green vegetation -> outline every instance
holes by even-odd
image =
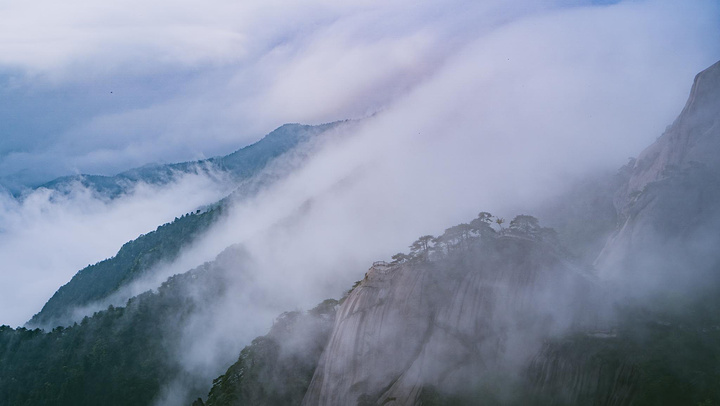
[[[50,299],[39,313],[34,316],[28,324],[32,326],[51,327],[72,322],[71,317],[73,309],[87,305],[105,298],[122,286],[134,280],[162,261],[173,261],[182,250],[220,218],[225,204],[224,199],[208,211],[187,214],[159,227],[153,231],[125,244],[114,257],[89,266],[79,271],[70,282],[60,288]],[[336,122],[316,126],[289,124],[281,126],[256,143],[243,148],[226,156],[213,158],[203,161],[137,168],[112,177],[80,175],[73,177],[59,179],[44,186],[61,191],[72,189],[74,182],[78,182],[98,193],[113,197],[125,192],[126,187],[134,182],[143,182],[153,184],[166,184],[179,174],[203,172],[210,174],[217,172],[225,173],[238,183],[260,173],[271,161],[299,145],[340,124]],[[234,192],[248,194],[254,191],[250,186]],[[262,180],[253,188],[259,188],[263,184]]]
[[[155,230],[123,245],[116,256],[85,268],[80,271],[54,294],[39,313],[32,318],[29,324],[35,326],[53,326],[67,323],[73,309],[103,299],[125,284],[137,278],[162,261],[171,261],[177,257],[183,248],[211,226],[223,213],[222,205],[218,205],[205,212],[188,214],[159,227]]]
[[[207,401],[196,400],[192,406],[236,406],[243,405],[264,406],[288,406],[300,404],[309,385],[331,330],[338,302],[329,298],[308,313],[292,312],[285,313],[278,318],[270,332],[265,336],[257,338],[241,352],[238,361],[229,368],[226,373],[214,380]]]
[[[657,304],[629,305],[617,311],[624,317],[609,335],[578,332],[549,341],[520,377],[470,373],[465,386],[450,392],[427,386],[420,391],[418,402],[423,406],[606,404],[720,406],[720,301],[711,288],[706,295],[689,298],[660,297]],[[179,351],[178,330],[198,307],[207,305],[227,289],[212,262],[194,271],[172,277],[156,293],[148,292],[130,300],[126,307],[111,307],[66,328],[58,327],[49,332],[0,326],[0,405],[148,405],[158,398],[164,385],[183,372],[172,356]],[[331,331],[338,302],[329,299],[307,313],[287,311],[278,318],[269,333],[252,341],[223,375],[214,380],[206,399],[197,398],[192,406],[299,405],[308,388]],[[502,228],[491,214],[482,211],[473,221],[451,227],[438,237],[426,235],[413,242],[410,253],[393,255],[393,266],[432,267],[431,277],[440,294],[433,294],[427,300],[444,300],[443,286],[469,269],[503,270],[508,278],[519,278],[516,283],[532,283],[531,269],[554,269],[565,254],[554,231],[541,226],[535,217],[520,214]],[[201,221],[210,224],[221,209],[185,216],[125,246],[114,261],[130,258],[152,258],[152,243],[167,253],[182,245],[172,236],[202,229]],[[359,397],[358,404],[376,404],[377,395]],[[467,359],[469,372],[483,359]],[[197,397],[207,390],[199,385],[190,390]]]
[[[545,352],[552,354],[544,363],[532,365],[530,369],[531,384],[527,388],[542,388],[542,392],[533,392],[554,400],[552,404],[600,404],[612,396],[618,405],[658,406],[685,405],[720,405],[720,327],[670,323],[646,317],[647,313],[642,319],[635,319],[620,327],[616,336],[607,338],[578,335],[549,343]],[[596,386],[579,388],[568,397],[570,377],[564,374],[569,368],[576,372],[575,383],[584,379],[594,379]]]
[[[524,238],[544,243],[550,246],[559,253],[566,254],[561,247],[557,233],[553,229],[540,226],[538,219],[529,215],[518,215],[511,222],[508,228],[501,227],[505,220],[494,216],[487,212],[480,212],[477,218],[468,223],[462,223],[449,228],[440,236],[425,235],[420,237],[409,246],[410,254],[398,253],[392,256],[392,264],[398,264],[410,261],[431,261],[448,255],[456,251],[465,252],[474,244],[482,240],[487,241],[502,237]],[[493,222],[499,226],[496,231],[492,226]]]
[[[48,333],[35,329],[0,327],[0,404],[7,406],[71,405],[75,406],[88,405],[131,406],[151,404],[165,384],[180,371],[172,356],[176,343],[175,338],[182,323],[201,303],[189,297],[213,298],[222,293],[224,286],[211,268],[206,266],[194,271],[172,277],[159,288],[157,293],[147,292],[130,300],[125,307],[111,307],[67,328],[57,327]]]

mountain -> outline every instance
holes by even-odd
[[[608,240],[595,265],[606,278],[623,283],[632,280],[654,285],[659,291],[669,287],[693,290],[705,286],[715,287],[718,281],[718,265],[716,252],[717,232],[720,226],[720,123],[720,63],[716,63],[696,76],[688,101],[678,118],[655,143],[642,152],[629,168],[629,178],[617,192],[614,201],[619,220],[617,232]]]
[[[306,313],[296,311],[283,313],[277,319],[268,334],[257,338],[241,352],[238,361],[229,367],[225,374],[213,381],[213,385],[205,402],[199,397],[192,406],[207,406],[237,404],[265,405],[269,406],[296,405],[302,401],[320,356],[324,349],[335,318],[337,300],[328,299]]]
[[[206,328],[203,318],[232,314],[218,310],[233,300],[273,301],[262,294],[252,297],[251,262],[240,245],[227,248],[212,262],[171,278],[157,290],[130,299],[124,307],[111,307],[70,326],[50,331],[0,328],[0,405],[71,404],[191,404],[197,406],[276,405],[612,405],[720,405],[720,254],[717,250],[720,225],[720,165],[716,153],[720,142],[720,63],[697,75],[688,103],[677,119],[660,138],[614,176],[588,180],[554,205],[557,230],[541,226],[537,218],[521,213],[508,224],[484,211],[471,221],[447,228],[440,236],[423,235],[410,245],[410,252],[395,254],[391,262],[377,261],[340,301],[328,300],[309,312],[293,311],[282,314],[267,333],[240,350],[241,338],[223,337],[238,346],[236,354],[211,372],[218,378],[202,382],[182,368],[176,356],[191,350],[180,331]],[[182,388],[177,398],[163,397],[168,388]],[[189,223],[201,218],[200,213],[182,218]]]
[[[424,236],[414,243],[412,255],[398,254],[393,263],[376,263],[338,309],[335,325],[301,405],[529,405],[708,405],[720,403],[719,375],[720,355],[720,254],[717,250],[720,213],[720,161],[717,154],[720,143],[720,62],[697,75],[687,105],[673,125],[652,145],[614,177],[595,180],[561,198],[562,235],[556,236],[530,216],[518,216],[507,229],[491,229],[487,212],[470,223],[451,227],[441,237]],[[595,270],[581,265],[595,253]],[[575,249],[566,251],[559,242],[569,240]],[[248,404],[229,401],[223,405]]]
[[[6,326],[0,327],[0,405],[131,405],[148,404],[158,397],[163,387],[182,370],[171,353],[177,343],[172,340],[178,333],[180,324],[188,322],[189,316],[204,306],[212,306],[212,300],[226,289],[222,275],[228,263],[242,263],[244,253],[236,248],[225,251],[217,260],[185,273],[171,277],[154,292],[149,291],[131,299],[122,307],[110,307],[67,327],[56,327],[50,332],[20,328],[13,330]]]
[[[508,229],[495,231],[482,219],[469,226],[465,237],[453,238],[453,227],[438,238],[429,255],[416,255],[408,261],[392,264],[375,264],[365,278],[351,293],[338,312],[336,324],[302,405],[376,404],[389,405],[414,405],[429,388],[450,392],[459,387],[483,390],[488,381],[504,378],[510,381],[519,358],[537,351],[541,338],[591,321],[581,319],[567,309],[582,309],[589,301],[595,281],[587,271],[568,262],[552,231],[540,227],[535,219],[529,216],[517,216]]]
[[[182,214],[172,222],[166,224],[123,245],[115,256],[82,269],[65,285],[61,287],[29,322],[29,326],[51,327],[71,323],[77,319],[76,310],[107,298],[129,283],[147,275],[157,264],[174,260],[182,250],[219,220],[229,201],[225,199],[209,207],[200,209],[192,213]],[[225,156],[202,161],[169,165],[139,168],[111,177],[100,177],[83,175],[59,179],[44,186],[60,191],[68,191],[77,181],[97,192],[115,196],[128,190],[136,182],[159,184],[169,182],[180,174],[195,171],[204,171],[215,176],[228,176],[236,188],[232,195],[233,200],[250,196],[280,177],[285,175],[302,162],[308,152],[297,149],[337,127],[343,122],[338,122],[316,126],[286,124],[273,131],[256,143]],[[264,175],[262,170],[276,160],[296,150],[296,160],[285,158],[283,168]],[[120,298],[120,305],[128,298]]]
[[[269,133],[259,141],[227,155],[196,161],[159,165],[154,164],[132,169],[113,176],[85,175],[75,175],[58,178],[39,187],[65,192],[71,189],[77,184],[83,185],[97,193],[110,197],[116,197],[127,192],[136,184],[140,182],[156,185],[163,185],[172,181],[182,174],[204,174],[220,178],[227,177],[231,181],[236,183],[254,176],[272,160],[287,152],[296,146],[311,139],[319,134],[337,126],[341,122],[336,122],[315,126],[296,124],[286,124]]]

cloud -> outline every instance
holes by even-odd
[[[45,1],[6,5],[0,18],[0,79],[4,113],[0,128],[6,136],[0,143],[0,182],[15,190],[22,185],[35,185],[72,172],[108,174],[153,162],[173,162],[217,155],[239,148],[285,122],[316,123],[367,116],[388,108],[430,80],[463,53],[491,55],[485,64],[468,65],[480,69],[469,87],[483,76],[500,74],[482,69],[505,70],[504,83],[514,84],[513,75],[523,75],[538,86],[554,86],[556,82],[573,83],[577,91],[572,97],[592,97],[584,80],[593,79],[628,87],[632,77],[641,83],[651,80],[648,69],[688,76],[711,61],[708,55],[717,54],[717,7],[710,2],[690,2],[681,9],[670,2],[635,2],[613,6],[564,8],[567,2],[424,2],[410,6],[407,1],[377,2],[241,2],[215,1],[200,8],[189,3],[108,2],[91,6],[77,0],[59,6]],[[495,43],[496,49],[469,49],[478,39],[496,36],[498,28],[522,20],[514,38]],[[577,14],[586,25],[568,23],[546,28],[548,19],[528,18],[557,11]],[[577,75],[583,64],[608,68],[605,77],[590,78]],[[684,90],[684,81],[672,81],[655,92]],[[547,61],[556,57],[556,65],[535,69],[535,60]],[[585,14],[605,15],[605,22],[586,20]],[[601,126],[598,116],[588,114],[589,123]],[[571,53],[567,47],[586,48],[586,53]],[[504,65],[496,60],[501,55],[511,59]],[[506,90],[521,93],[526,89],[509,86]],[[544,31],[542,38],[527,34],[533,31]],[[657,94],[663,100],[673,100],[669,94]],[[614,90],[601,88],[593,91],[603,93]],[[528,89],[551,93],[552,89]]]
[[[231,359],[237,349],[213,343],[223,337],[250,337],[261,333],[271,322],[267,315],[298,307],[307,308],[327,297],[337,297],[364,273],[370,263],[404,250],[420,234],[439,234],[447,227],[473,218],[483,209],[508,218],[546,198],[556,196],[568,182],[593,171],[617,168],[657,137],[679,112],[687,96],[694,74],[718,58],[716,6],[706,2],[693,3],[681,9],[671,2],[632,2],[597,8],[571,8],[513,18],[466,39],[414,84],[395,94],[379,112],[351,127],[352,136],[330,144],[302,169],[252,199],[238,203],[229,219],[208,235],[204,250],[241,242],[253,259],[252,276],[251,286],[242,285],[233,297],[242,306],[224,306],[211,315],[198,315],[203,321],[217,320],[201,334],[188,330],[185,350],[203,349],[204,359]],[[317,78],[309,73],[327,57],[313,53],[288,68],[298,89],[318,87],[329,75],[321,69]],[[286,103],[290,111],[312,104],[312,98],[344,101],[332,88],[312,96],[306,90],[287,93],[307,103]],[[267,300],[247,304],[242,297],[247,290]],[[185,359],[188,371],[209,369],[194,359]],[[207,353],[212,347],[227,354]]]
[[[67,195],[43,188],[36,190],[21,201],[7,195],[0,195],[0,261],[3,265],[0,274],[0,324],[21,325],[42,308],[44,303],[81,268],[113,256],[124,243],[152,230],[158,226],[199,207],[216,201],[227,193],[226,186],[208,177],[199,175],[186,175],[161,188],[140,183],[129,193],[114,200],[108,200],[77,184]]]
[[[187,3],[143,2],[88,5],[75,0],[61,5],[39,2],[3,6],[0,17],[0,64],[8,74],[1,91],[38,99],[53,92],[72,95],[73,110],[56,118],[60,132],[44,127],[10,128],[9,137],[26,136],[41,143],[19,142],[0,150],[2,175],[25,173],[33,181],[68,172],[111,172],[153,161],[176,161],[229,152],[286,121],[316,122],[365,117],[348,135],[330,144],[302,169],[252,199],[238,203],[231,216],[167,271],[184,272],[192,264],[214,256],[230,244],[242,243],[253,258],[253,293],[269,299],[254,308],[238,298],[231,317],[221,311],[204,321],[203,335],[185,335],[187,354],[202,354],[185,360],[189,371],[198,366],[210,376],[214,366],[198,365],[209,359],[233,359],[241,340],[228,345],[211,345],[228,337],[250,337],[264,332],[272,315],[296,307],[309,307],[325,297],[338,296],[363,274],[370,262],[404,250],[419,234],[440,234],[444,228],[472,218],[482,209],[507,217],[560,190],[567,180],[595,169],[617,167],[659,135],[683,106],[693,75],[720,56],[718,6],[711,2],[639,1],[599,7],[562,7],[568,2],[412,2],[253,2],[212,2],[199,9]],[[5,265],[0,286],[12,286],[2,323],[22,322],[80,267],[114,254],[123,242],[220,195],[214,185],[197,180],[111,202],[99,201],[82,190],[62,200],[52,199],[40,190],[23,202],[3,199],[0,261]],[[30,117],[31,107],[20,111],[20,121]],[[219,348],[206,358],[204,348]],[[35,167],[53,168],[41,173]]]
[[[332,3],[324,1],[288,2],[284,1],[231,3],[218,0],[199,8],[189,3],[110,2],[98,7],[75,0],[60,6],[44,1],[6,6],[0,18],[0,56],[0,91],[10,113],[1,125],[8,141],[0,144],[0,167],[6,185],[37,184],[68,173],[85,172],[108,174],[150,162],[187,160],[234,150],[285,122],[317,123],[365,116],[380,110],[430,76],[452,52],[481,30],[473,18],[486,20],[486,24],[550,7],[522,1],[523,6],[506,7],[497,1],[480,4],[464,2],[409,4],[405,1]]]

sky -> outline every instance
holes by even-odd
[[[317,271],[315,280],[327,280],[337,265],[348,261],[359,264],[401,250],[420,234],[435,233],[486,210],[510,216],[512,208],[553,195],[568,181],[590,171],[619,167],[662,133],[682,108],[695,74],[720,58],[720,6],[713,1],[624,1],[620,2],[544,1],[322,1],[171,2],[109,1],[97,4],[76,0],[61,3],[43,0],[18,3],[0,2],[0,183],[12,193],[73,173],[111,174],[150,163],[184,161],[225,154],[252,142],[287,121],[314,124],[349,118],[365,118],[348,141],[328,146],[305,169],[235,211],[236,221],[199,244],[174,271],[178,272],[215,255],[232,242],[245,242],[257,257],[275,258],[271,227],[309,199],[318,202],[301,224],[285,235],[288,263],[269,262],[262,267],[285,270],[298,264]],[[0,203],[0,324],[21,325],[80,268],[111,256],[125,242],[181,214],[221,198],[226,187],[200,177],[188,177],[161,188],[144,185],[121,199],[106,201],[82,189],[61,198],[43,190],[26,191],[23,200],[4,193]],[[305,304],[352,281],[358,268],[353,267],[311,295],[290,296],[282,305]],[[241,231],[231,226],[255,218],[255,224]],[[301,241],[313,241],[313,250]]]

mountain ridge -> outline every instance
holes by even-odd
[[[287,123],[270,132],[259,140],[226,155],[199,160],[167,164],[149,164],[118,173],[110,176],[83,174],[64,176],[45,183],[37,187],[66,192],[76,184],[86,187],[112,198],[127,192],[137,181],[160,186],[170,182],[179,174],[198,174],[213,175],[226,174],[235,182],[250,176],[267,163],[268,158],[273,158],[297,145],[317,133],[325,131],[345,121],[340,121],[317,125],[307,125],[296,123]]]
[[[129,283],[145,275],[156,265],[163,261],[168,262],[177,257],[181,250],[201,235],[220,219],[230,200],[236,200],[256,193],[264,184],[276,180],[258,178],[258,186],[247,182],[254,177],[258,177],[262,170],[277,158],[347,122],[339,121],[318,126],[287,124],[278,128],[259,141],[223,157],[209,159],[216,171],[223,171],[231,177],[236,189],[226,198],[204,209],[180,215],[175,220],[124,244],[115,256],[84,268],[77,272],[69,282],[59,288],[34,317],[26,325],[50,328],[60,325],[71,323],[77,319],[72,309],[84,307],[107,297]],[[129,177],[122,174],[114,179],[111,187],[91,183],[85,187],[97,187],[99,192],[110,190],[119,193],[114,187],[130,188]],[[162,166],[151,173],[163,175],[154,179],[163,182],[178,174],[171,166]],[[59,180],[54,186],[61,191],[65,188],[72,188],[77,178]],[[149,174],[135,176],[136,181],[147,181]],[[177,163],[186,169],[195,167],[195,163]],[[137,169],[141,172],[148,169]]]

